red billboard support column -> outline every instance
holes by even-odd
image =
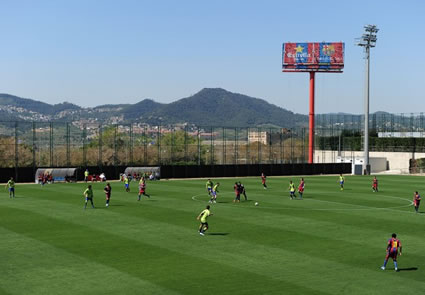
[[[315,73],[313,70],[311,73],[310,71],[309,96],[309,158],[308,163],[311,164],[315,161],[313,159],[314,153],[314,137],[315,133],[314,130],[314,117],[315,113],[314,108],[315,104],[314,100],[315,92]]]

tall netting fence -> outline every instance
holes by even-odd
[[[308,133],[302,128],[289,129],[285,128],[261,128],[197,127],[185,125],[161,126],[151,126],[137,123],[129,124],[104,125],[93,123],[81,124],[66,122],[0,122],[0,167],[52,167],[101,166],[118,166],[179,165],[240,164],[259,164],[302,163],[306,161]]]
[[[425,122],[423,113],[399,114],[380,113],[370,114],[369,121],[369,150],[383,152],[425,152]],[[342,151],[360,151],[364,149],[363,145],[364,127],[364,116],[360,115],[332,114],[325,115],[316,115],[316,132],[315,136],[316,140],[315,147],[316,150]]]
[[[127,166],[188,165],[255,164],[306,163],[308,156],[308,129],[304,128],[228,127],[194,126],[186,124],[155,126],[139,123],[104,125],[94,122],[9,122],[0,122],[0,167],[73,167],[96,166]],[[425,152],[425,122],[423,114],[399,114],[377,113],[370,116],[369,151],[409,152]],[[316,115],[315,154],[331,150],[336,155],[329,161],[334,162],[337,155],[363,150],[363,135],[364,117],[360,115],[331,114],[329,115]],[[322,157],[314,157],[315,163],[330,162]]]

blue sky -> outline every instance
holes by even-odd
[[[0,92],[31,98],[50,103],[69,101],[82,106],[92,106],[108,103],[134,103],[146,98],[167,103],[193,94],[206,87],[219,87],[227,90],[265,99],[269,102],[298,113],[308,113],[308,73],[281,73],[281,48],[283,42],[345,41],[345,69],[343,74],[318,74],[316,84],[316,113],[343,112],[359,113],[363,112],[364,86],[364,62],[362,48],[355,46],[355,38],[360,37],[366,24],[376,24],[379,28],[377,47],[372,49],[371,62],[371,111],[410,112],[425,112],[423,91],[425,60],[424,55],[425,4],[421,1],[204,1],[90,1],[19,1],[0,0]]]

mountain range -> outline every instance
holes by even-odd
[[[220,88],[206,88],[189,97],[183,98],[167,104],[155,102],[151,99],[146,99],[134,104],[101,105],[91,108],[84,108],[69,102],[65,102],[52,105],[31,99],[18,97],[8,94],[0,94],[0,115],[3,121],[50,121],[73,122],[78,121],[95,122],[104,124],[137,122],[155,125],[164,125],[182,123],[192,124],[198,126],[248,127],[269,126],[287,127],[304,126],[308,125],[308,116],[294,113],[285,109],[269,103],[265,100],[227,91]]]

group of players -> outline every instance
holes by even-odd
[[[83,192],[83,196],[85,197],[85,203],[84,208],[85,210],[89,201],[91,202],[92,208],[95,208],[93,201],[93,192],[92,185],[88,185],[87,189]],[[145,197],[150,198],[150,195],[146,193],[146,182],[144,177],[142,177],[139,182],[139,186],[138,199],[139,202],[141,200],[142,196],[147,196]],[[105,196],[106,198],[106,202],[105,206],[108,207],[110,202],[111,196],[112,187],[111,187],[110,183],[107,183],[104,189]],[[129,178],[125,177],[123,181],[124,182],[125,190],[126,192],[130,192],[130,185],[129,187],[130,182]]]
[[[380,269],[385,270],[389,258],[392,258],[394,263],[395,271],[398,271],[397,256],[402,254],[402,248],[401,243],[396,234],[393,233],[387,244],[386,255],[384,262]],[[199,234],[203,236],[208,229],[208,217],[214,214],[210,210],[210,205],[207,205],[205,209],[199,214],[197,218],[200,222],[199,230]],[[214,185],[210,178],[207,180],[206,186],[208,194],[210,197],[209,203],[216,203],[218,190],[220,183],[218,182]],[[232,201],[236,203],[240,202],[241,193],[245,197],[245,201],[248,201],[244,185],[240,182],[235,182],[234,188],[235,194],[235,199]],[[88,185],[83,194],[85,198],[84,210],[90,201],[92,208],[95,208],[93,201],[93,192],[92,185]],[[138,201],[140,201],[142,196],[150,197],[150,195],[146,193],[146,182],[144,178],[141,178],[139,182],[139,188]],[[12,176],[5,186],[9,191],[9,198],[15,198],[15,182]],[[112,189],[110,183],[107,183],[104,189],[104,191],[106,198],[106,207],[109,207]],[[415,191],[413,201],[415,212],[419,214],[419,209],[421,198],[417,190]],[[295,193],[296,191],[294,183],[290,179],[289,186],[289,191],[291,200],[296,198]],[[305,183],[302,177],[298,188],[298,192],[301,200],[304,192]],[[375,175],[372,184],[372,192],[378,192],[378,181]],[[341,174],[339,177],[340,190],[344,190],[345,177]],[[124,181],[126,193],[131,191],[129,186],[130,180],[126,177]],[[260,179],[265,190],[267,188],[266,181],[266,177],[263,172]]]
[[[391,238],[387,242],[386,254],[384,262],[380,269],[385,270],[389,258],[393,259],[395,271],[398,271],[397,256],[402,254],[402,246],[400,241],[395,233],[393,233]],[[196,217],[200,221],[199,232],[200,236],[204,236],[209,227],[208,224],[208,217],[214,214],[210,210],[210,205],[205,206],[207,207]],[[216,203],[216,201],[219,183],[213,185],[212,179],[208,179],[206,186],[208,194],[211,198],[209,202],[212,203]],[[233,202],[240,202],[240,196],[242,193],[247,201],[247,198],[245,188],[241,182],[236,182],[234,186],[234,190],[236,196]],[[418,214],[421,198],[417,190],[414,194],[414,199],[413,201],[416,213]],[[297,199],[295,194],[296,190],[295,184],[290,179],[289,186],[290,199]],[[299,197],[302,199],[304,191],[305,183],[302,177],[298,189]],[[378,181],[375,175],[372,182],[372,192],[378,192]],[[340,190],[343,191],[345,180],[344,176],[341,173],[339,177]],[[266,181],[266,177],[263,172],[261,175],[261,181],[264,189],[267,189]]]

